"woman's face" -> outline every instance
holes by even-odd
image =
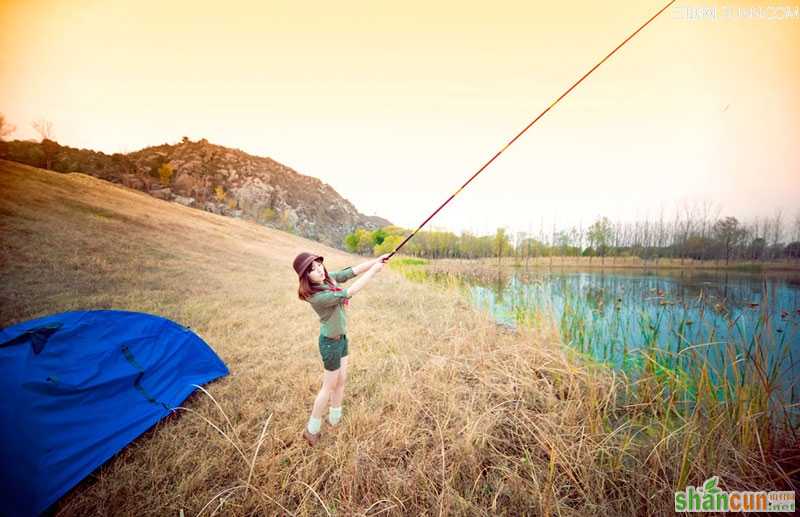
[[[315,260],[312,264],[310,268],[308,273],[308,277],[312,283],[322,283],[325,278],[325,274],[324,267],[320,261]]]

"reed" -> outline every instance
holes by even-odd
[[[554,319],[563,345],[577,352],[582,361],[612,367],[625,378],[623,404],[637,408],[636,415],[630,422],[641,428],[639,438],[656,435],[660,437],[655,449],[679,444],[679,467],[674,486],[685,487],[690,471],[701,466],[708,472],[720,464],[719,452],[712,444],[727,443],[738,457],[756,457],[765,465],[770,458],[778,463],[796,461],[796,456],[785,452],[797,443],[800,420],[797,367],[790,343],[798,338],[799,319],[784,311],[781,318],[787,325],[782,332],[773,332],[768,291],[764,288],[761,304],[754,310],[732,317],[726,313],[728,332],[721,339],[715,313],[702,293],[697,301],[678,303],[660,300],[654,308],[631,311],[620,310],[623,300],[601,289],[588,289],[584,292],[569,291],[557,282],[529,281],[519,285],[518,275],[504,278],[501,272],[447,270],[439,263],[432,273],[404,265],[399,267],[411,279],[442,283],[443,277],[452,283],[459,279],[466,285],[498,285],[504,308],[499,314],[491,302],[484,306],[501,318],[511,315],[519,326],[538,328],[548,319]],[[798,466],[794,467],[789,474],[797,478]],[[755,319],[755,324],[743,324],[746,318]]]

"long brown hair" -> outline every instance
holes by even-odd
[[[298,296],[300,300],[306,301],[317,292],[324,290],[318,286],[319,284],[312,283],[308,276],[309,270],[310,272],[313,261],[304,272],[299,277],[299,281]],[[329,275],[323,263],[323,268],[325,276],[323,283],[333,286],[333,282]]]

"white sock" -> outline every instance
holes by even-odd
[[[307,428],[308,432],[312,434],[316,434],[320,432],[321,424],[321,419],[311,416],[308,421]]]
[[[328,420],[331,425],[337,425],[341,419],[342,413],[342,407],[340,406],[338,407],[329,407],[329,413]]]

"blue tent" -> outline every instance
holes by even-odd
[[[45,510],[84,478],[178,406],[200,385],[227,374],[227,367],[202,339],[188,329],[166,319],[148,314],[107,310],[58,314],[26,322],[0,330],[0,515],[37,515]]]

